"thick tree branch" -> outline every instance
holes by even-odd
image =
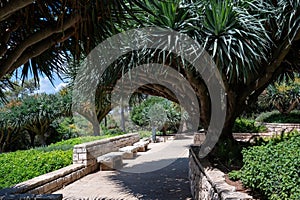
[[[4,7],[0,8],[0,21],[2,21],[6,19],[6,17],[15,12],[33,3],[35,1],[33,0],[12,0],[8,2],[7,3]]]
[[[205,83],[198,78],[197,80],[196,75],[189,71],[187,71],[187,78],[189,82],[195,91],[195,92],[197,95],[198,99],[200,102],[201,109],[200,110],[200,119],[203,126],[206,130],[208,128],[210,120],[211,108],[211,102],[209,94],[209,92]]]
[[[29,49],[24,52],[23,53],[19,58],[12,66],[9,71],[10,74],[12,72],[20,66],[24,64],[30,59],[36,57],[40,55],[44,52],[50,48],[54,45],[58,43],[62,43],[74,34],[74,30],[75,29],[71,28],[64,32],[64,36],[62,37],[60,33],[59,36],[55,35],[40,42],[36,44]]]
[[[295,37],[294,41],[296,41],[300,40],[300,30],[299,28],[298,32]]]
[[[299,104],[300,98],[296,98],[298,99],[293,100],[291,104],[289,106],[286,112],[284,113],[288,114],[289,113],[296,108]]]
[[[26,49],[39,42],[47,38],[56,33],[59,33],[64,31],[71,27],[75,24],[80,20],[80,16],[76,16],[68,19],[65,21],[62,27],[50,27],[40,31],[34,34],[25,40],[23,43],[19,44],[17,48],[9,55],[7,60],[2,64],[0,74],[0,78],[4,76],[9,71],[11,71],[11,67],[19,58]]]
[[[266,73],[262,73],[264,74],[264,76],[259,78],[251,83],[243,92],[239,97],[245,100],[253,91],[258,90],[263,87],[263,89],[267,86],[270,81],[274,78],[274,74],[280,67],[283,61],[284,61],[292,46],[292,45],[289,41],[285,41],[281,47],[283,48],[278,48],[274,54],[273,60],[270,64],[266,64]],[[300,27],[294,39],[294,41],[296,41],[300,40]]]
[[[2,33],[1,32],[0,43],[0,57],[3,57],[7,51],[8,50],[7,45],[8,42],[11,36],[11,33],[15,31],[19,28],[21,24],[21,20],[18,21],[12,26],[8,28]]]
[[[156,96],[160,96],[165,98],[171,101],[178,103],[178,100],[174,94],[168,89],[162,86],[158,85],[148,84],[149,85],[145,85],[137,89],[139,90],[135,91],[139,93],[146,94]]]

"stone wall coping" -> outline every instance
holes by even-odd
[[[61,200],[63,199],[63,195],[61,194],[44,194],[40,195],[32,194],[18,194],[14,195],[8,195],[0,197],[0,200],[32,200]]]
[[[95,141],[79,144],[74,146],[74,148],[87,148],[103,144],[110,142],[111,142],[121,139],[130,137],[135,136],[139,136],[139,134],[137,133],[128,133],[130,134],[119,135],[121,136],[116,136],[111,138],[107,138]]]
[[[73,164],[60,169],[50,172],[46,174],[41,175],[32,179],[22,182],[10,188],[5,188],[7,189],[0,190],[0,195],[7,194],[18,194],[25,193],[33,189],[52,181],[61,177],[63,177],[75,171],[76,171],[86,167],[85,166],[84,164]]]
[[[94,153],[94,148],[97,149],[99,144],[108,144],[112,146],[116,145],[118,148],[118,141],[122,142],[120,146],[125,145],[127,140],[131,143],[139,139],[139,133],[131,133],[104,139],[91,142],[75,145],[73,149],[73,164],[57,170],[39,176],[23,182],[16,185],[10,188],[7,188],[0,190],[0,197],[4,195],[25,194],[23,193],[38,194],[43,194],[50,193],[88,174],[97,170],[98,170],[99,166],[96,162],[95,158],[90,156],[94,156],[90,152]],[[83,162],[78,163],[74,163],[74,154],[75,152],[79,159],[82,159]]]
[[[212,167],[211,163],[205,158],[200,160],[198,158],[195,154],[192,149],[190,149],[190,153],[191,153],[193,158],[199,169],[205,175],[207,179],[213,187],[214,189],[218,194],[220,199],[223,200],[243,200],[241,199],[247,200],[252,199],[254,198],[246,193],[243,193],[235,190],[237,189],[233,186],[228,184],[225,180],[225,175],[223,172],[216,168]]]
[[[260,123],[264,125],[277,126],[286,126],[290,127],[291,126],[300,127],[300,124],[298,123],[274,123],[260,122]]]
[[[276,133],[270,132],[265,132],[261,133],[233,133],[233,136],[272,136]]]

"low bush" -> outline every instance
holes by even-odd
[[[267,128],[265,126],[261,125],[257,125],[255,124],[255,120],[253,120],[242,118],[240,118],[236,120],[233,128],[233,132],[238,133],[253,133],[266,132],[267,130]]]
[[[138,131],[138,132],[140,136],[140,138],[150,138],[152,135],[151,131]]]
[[[10,153],[5,153],[0,155],[0,163],[1,167],[0,174],[0,189],[11,186],[16,184],[30,179],[43,174],[56,170],[69,165],[72,163],[72,150],[63,151],[61,150],[57,150],[49,152],[44,152],[37,150],[31,149],[33,150],[18,151]]]
[[[210,155],[210,159],[212,159],[212,163],[222,163],[222,165],[226,166],[226,169],[235,169],[240,168],[242,160],[242,154],[241,152],[245,144],[240,143],[233,141],[229,139],[220,139],[218,142]]]
[[[234,171],[228,174],[233,179],[240,179],[244,185],[258,191],[268,199],[275,200],[296,200],[300,199],[300,178],[299,180],[300,172],[300,135],[298,132],[294,132],[289,135],[269,140],[266,144],[249,148],[242,151],[244,165],[240,171]]]
[[[270,123],[300,123],[300,111],[296,110],[294,111],[293,111],[288,114],[283,114],[278,111],[273,111],[260,114],[256,119],[256,121]]]
[[[101,136],[93,136],[74,138],[55,143],[50,145],[46,147],[41,147],[33,149],[0,154],[0,189],[12,186],[16,184],[30,179],[35,177],[64,167],[72,164],[72,157],[73,149],[72,151],[74,145],[92,141],[119,135],[124,133],[119,133],[117,134],[109,134]]]

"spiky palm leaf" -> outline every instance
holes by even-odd
[[[76,1],[65,0],[61,1],[15,1],[16,4],[13,10],[8,10],[13,6],[11,1],[2,1],[0,7],[0,26],[1,34],[0,41],[2,45],[0,48],[0,63],[1,69],[0,74],[0,78],[6,74],[11,73],[20,66],[24,66],[21,71],[22,78],[27,78],[30,72],[38,82],[39,75],[45,75],[52,81],[52,73],[63,71],[66,59],[80,59],[82,55],[87,55],[99,42],[115,33],[114,21],[123,22],[123,12],[129,12],[122,1],[103,1],[99,0],[85,1],[82,0]]]

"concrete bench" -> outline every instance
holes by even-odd
[[[123,159],[130,159],[134,158],[137,154],[138,150],[139,147],[135,146],[126,146],[124,147],[119,149],[120,152],[124,152],[123,157]]]
[[[121,168],[123,164],[123,160],[122,160],[124,152],[112,152],[105,154],[101,156],[97,157],[97,163],[100,163],[100,171],[109,170],[117,169]]]
[[[143,152],[147,151],[148,147],[149,141],[140,141],[135,143],[132,145],[138,147],[138,151]]]

